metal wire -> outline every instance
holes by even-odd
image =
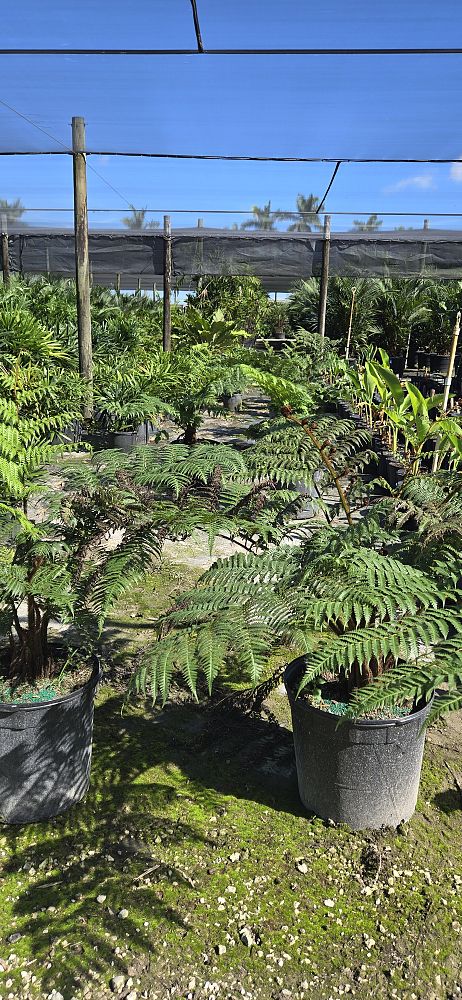
[[[331,189],[338,171],[342,161],[338,161],[335,167],[331,178],[327,188],[320,203],[318,208],[316,209],[319,214],[322,210],[327,197]]]
[[[405,217],[438,218],[462,218],[462,212],[445,212],[423,211],[417,212],[413,211],[407,212],[403,211],[357,210],[329,210],[328,214],[334,216],[353,216],[378,214],[378,216],[391,217],[399,216]],[[143,208],[147,213],[158,214],[192,214],[200,216],[210,214],[248,215],[252,212],[251,208],[235,210],[231,209],[210,209],[196,208],[192,209],[164,208]],[[26,207],[23,211],[34,212],[73,212],[73,206],[67,208],[57,207]],[[121,211],[120,207],[112,208],[89,208],[88,213],[117,213]],[[291,217],[295,214],[293,210],[286,209],[269,213],[280,218]],[[297,216],[312,217],[312,212],[297,212]]]
[[[214,161],[263,162],[297,163],[382,164],[450,164],[462,162],[461,156],[428,158],[420,157],[390,157],[386,158],[372,157],[304,157],[208,154],[172,153],[119,151],[111,150],[85,150],[86,156],[98,156],[185,160]],[[72,150],[18,150],[0,151],[0,156],[47,156],[72,155]]]
[[[203,54],[204,52],[199,19],[196,0],[190,0],[192,8],[193,17],[198,49],[199,52]]]
[[[163,49],[91,48],[0,48],[0,55],[9,56],[67,56],[71,55],[94,56],[192,56],[200,54],[214,56],[398,56],[421,55],[462,55],[462,48],[458,47],[389,48],[372,47],[374,48],[263,48],[259,49],[245,48],[183,49]]]

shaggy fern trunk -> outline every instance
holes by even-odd
[[[27,626],[21,625],[17,614],[15,621],[15,630],[17,634],[17,641],[12,639],[10,669],[12,677],[21,681],[27,681],[33,683],[39,680],[48,679],[52,673],[52,663],[48,646],[48,616],[42,614],[33,597],[29,596],[27,600]]]
[[[184,443],[187,445],[192,445],[196,443],[197,437],[197,429],[195,425],[191,424],[187,424],[184,431]]]

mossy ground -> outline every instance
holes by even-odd
[[[84,803],[54,821],[25,828],[3,827],[0,833],[1,884],[0,900],[0,998],[48,996],[54,988],[65,997],[109,997],[111,976],[122,975],[128,982],[121,993],[156,998],[303,998],[324,1000],[350,994],[358,999],[424,1000],[462,996],[462,799],[455,780],[462,770],[458,741],[461,730],[441,724],[428,738],[418,813],[400,833],[356,834],[306,815],[298,798],[286,701],[278,690],[271,696],[267,718],[230,714],[188,704],[173,704],[161,712],[144,703],[124,708],[120,687],[107,685],[100,691],[95,713],[95,737],[91,790]],[[196,571],[166,566],[153,587],[132,594],[108,626],[118,634],[120,656],[145,643],[151,617]],[[256,941],[249,950],[240,939],[240,928],[247,927]]]

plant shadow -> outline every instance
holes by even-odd
[[[248,800],[303,816],[296,786],[291,732],[273,722],[241,714],[206,711],[194,705],[173,705],[161,712],[133,707],[122,715],[123,699],[112,696],[95,708],[95,732],[91,786],[85,801],[54,820],[25,827],[3,826],[7,859],[2,869],[7,892],[15,894],[11,930],[28,939],[35,965],[40,968],[42,991],[54,988],[70,996],[93,976],[96,985],[136,965],[139,972],[148,967],[153,955],[152,927],[160,923],[181,936],[189,934],[185,913],[204,889],[204,867],[176,861],[177,848],[187,858],[217,850],[197,816],[197,808],[208,814],[219,813],[227,796]],[[5,947],[21,949],[15,938]]]
[[[460,790],[455,788],[449,788],[437,793],[433,798],[434,805],[442,812],[446,814],[462,810],[462,794]]]

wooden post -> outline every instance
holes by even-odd
[[[137,293],[140,294],[141,292],[141,277],[139,276],[137,280]]]
[[[352,328],[354,310],[356,290],[356,286],[352,286],[352,296],[350,314],[349,320],[349,324],[346,347],[345,358],[348,361],[350,348]]]
[[[74,218],[77,306],[79,361],[79,370],[88,387],[87,396],[83,410],[85,419],[90,419],[93,412],[93,374],[90,301],[90,267],[89,262],[87,196],[85,139],[85,123],[83,117],[72,117],[73,174],[74,188]]]
[[[166,215],[164,218],[164,263],[163,286],[163,350],[167,352],[171,351],[171,292],[172,270],[172,252],[171,223],[170,216]]]
[[[450,388],[452,380],[455,358],[460,330],[461,316],[460,310],[457,314],[454,328],[447,376],[446,375],[445,381],[444,394],[442,408],[443,412],[447,412]],[[440,438],[438,437],[435,444],[432,467],[432,473],[437,470],[438,465]]]
[[[408,366],[410,347],[412,331],[412,327],[410,327],[408,335],[407,342],[405,360],[405,364],[404,366],[405,370],[408,370]]]
[[[121,273],[117,271],[116,276],[115,289],[117,293],[120,293],[121,289]]]
[[[330,229],[331,219],[329,215],[325,215],[324,224],[323,255],[322,264],[318,320],[318,331],[323,345],[324,344],[328,286],[329,269],[330,247]]]
[[[9,258],[8,231],[7,218],[6,214],[2,214],[1,221],[1,239],[3,283],[8,286],[10,277]]]

